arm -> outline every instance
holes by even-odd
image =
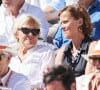
[[[62,61],[63,53],[65,49],[65,46],[62,47],[58,50],[57,55],[55,61],[55,65],[60,65]]]
[[[53,0],[49,3],[48,4],[45,8],[44,10],[47,20],[56,20],[58,17],[58,13],[61,8],[65,6],[65,0]]]

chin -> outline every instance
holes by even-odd
[[[30,44],[27,46],[31,48],[35,47],[36,44]]]
[[[66,35],[65,38],[68,39],[72,39],[70,37]]]

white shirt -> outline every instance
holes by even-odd
[[[34,5],[41,8],[43,10],[54,0],[24,0],[27,2],[32,5]]]
[[[8,88],[10,88],[12,90],[31,90],[30,82],[27,77],[26,77],[23,75],[19,73],[17,73],[13,71],[9,80],[8,84]],[[1,79],[1,80],[3,84],[4,86],[9,77],[11,72],[11,70],[9,70],[9,72],[2,78]]]
[[[47,38],[47,36],[49,28],[47,20],[45,18],[44,14],[41,9],[35,6],[30,5],[26,3],[25,2],[19,11],[19,13],[17,17],[16,17],[17,19],[20,15],[25,14],[29,14],[36,18],[37,18],[38,22],[39,21],[41,28],[40,27],[41,30],[40,37],[44,39],[45,41]],[[7,37],[9,41],[9,43],[10,45],[14,43],[15,41],[13,34],[14,19],[9,15],[3,5],[1,5],[0,10],[0,27],[1,31],[0,29],[0,35],[3,35]]]
[[[31,49],[27,52],[27,57],[21,64],[20,58],[19,60],[18,56],[12,58],[9,66],[10,66],[11,69],[15,71],[23,74],[29,78],[30,78],[31,82],[31,84],[33,87],[34,88],[40,88],[41,84],[42,84],[43,76],[43,71],[45,71],[49,66],[49,68],[53,66],[54,66],[55,61],[55,57],[53,52],[48,46],[42,45],[37,45],[37,46]]]
[[[76,78],[76,90],[88,90],[88,86],[91,79],[93,75],[93,72],[92,74],[84,75],[81,76]]]

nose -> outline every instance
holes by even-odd
[[[65,28],[65,24],[61,24],[61,29],[64,30]]]
[[[27,35],[33,36],[32,32],[28,32],[30,33]]]

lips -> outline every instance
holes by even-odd
[[[64,32],[67,32],[69,30],[67,29],[63,29]]]

